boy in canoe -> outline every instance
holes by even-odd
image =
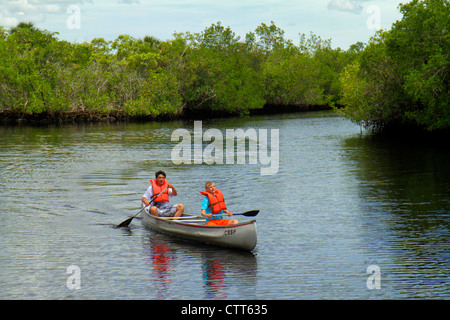
[[[177,192],[174,186],[167,181],[166,177],[166,173],[160,170],[155,173],[155,180],[150,180],[151,184],[142,197],[142,201],[147,207],[153,199],[153,204],[150,209],[150,213],[155,216],[160,216],[169,217],[173,216],[178,217],[182,215],[184,211],[184,204],[179,204],[169,205],[169,196],[176,196]]]
[[[234,214],[227,210],[222,192],[220,190],[216,189],[214,183],[211,181],[207,181],[205,184],[205,191],[200,191],[201,194],[205,195],[205,197],[202,201],[201,211],[201,215],[206,218],[206,225],[227,225],[238,224],[238,221],[234,219],[223,219],[222,215],[225,213],[230,217]]]

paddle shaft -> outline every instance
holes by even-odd
[[[162,193],[168,189],[168,187],[167,187],[157,195],[153,197],[153,198],[149,203],[149,205],[145,206],[138,212],[132,217],[127,219],[115,227],[119,228],[122,227],[127,227],[136,216],[140,214],[143,210],[150,206],[155,199],[159,197]]]
[[[168,189],[168,187],[165,188],[165,189],[161,191],[158,195],[152,197],[154,198],[151,201],[150,200],[148,205],[143,207],[133,218],[137,216],[140,213],[146,208],[147,208],[153,203],[155,199],[159,197],[162,193]]]
[[[205,217],[197,216],[182,216],[178,217],[161,217],[159,218],[168,219],[192,219],[203,218]],[[236,215],[252,216],[256,216],[259,212],[259,210],[253,210],[242,213],[234,213],[233,216]],[[226,214],[222,214],[220,215],[212,215],[215,216],[229,216]]]

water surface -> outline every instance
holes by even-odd
[[[194,123],[181,121],[160,123],[72,125],[41,127],[0,127],[0,275],[0,299],[397,299],[450,298],[450,268],[449,263],[450,155],[445,147],[424,142],[416,143],[373,138],[349,121],[326,112],[279,115],[203,121],[203,131],[213,127],[224,133],[229,129],[279,129],[279,171],[274,175],[261,176],[261,164],[172,164],[171,151],[177,143],[170,140],[174,130],[184,128],[193,132]],[[139,211],[139,200],[157,169],[166,170],[170,182],[176,186],[180,196],[172,199],[184,204],[188,213],[199,213],[204,182],[211,179],[224,193],[229,209],[235,212],[257,209],[258,243],[253,252],[241,252],[190,243],[155,233],[144,228],[139,219],[134,219],[129,230],[112,227]],[[74,264],[80,268],[81,289],[69,289],[67,268]],[[367,267],[376,265],[380,271],[380,289],[369,289]]]

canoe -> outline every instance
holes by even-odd
[[[142,221],[145,227],[163,233],[180,238],[224,247],[251,251],[256,246],[257,240],[257,235],[256,220],[251,220],[234,225],[222,226],[206,226],[203,219],[198,219],[194,216],[184,215],[181,219],[175,220],[174,218],[156,217],[152,215],[145,208]]]

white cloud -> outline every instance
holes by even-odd
[[[38,23],[46,20],[47,15],[52,14],[60,14],[65,13],[67,7],[74,4],[92,3],[92,0],[2,0],[0,4],[0,25],[6,27],[12,27],[16,25],[20,22],[27,22]]]
[[[18,18],[18,17],[13,16],[8,12],[5,10],[0,10],[0,26],[5,26],[7,27],[17,25],[19,21]]]
[[[342,11],[349,12],[357,14],[359,14],[363,11],[363,7],[362,3],[370,0],[330,0],[327,7],[328,9]]]
[[[46,14],[62,13],[65,7],[62,5],[65,3],[67,4],[71,2],[73,3],[73,0],[43,0],[39,1],[37,0],[3,0],[0,6],[0,25],[7,27],[11,27],[16,25],[22,21],[31,22],[35,23],[44,21]]]

